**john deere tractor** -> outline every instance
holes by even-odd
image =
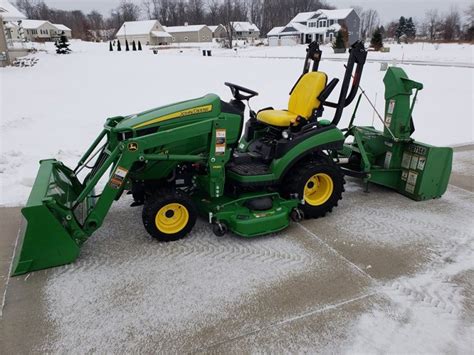
[[[28,222],[16,254],[12,275],[69,263],[77,258],[81,246],[102,223],[114,200],[118,200],[124,192],[133,195],[133,206],[143,206],[143,225],[151,236],[161,241],[174,241],[184,237],[191,231],[199,214],[208,221],[217,237],[224,235],[228,230],[243,237],[253,237],[283,230],[293,221],[323,216],[337,206],[344,190],[344,174],[352,172],[369,181],[380,155],[386,153],[384,136],[374,138],[384,146],[371,157],[373,165],[365,166],[363,148],[371,138],[369,133],[357,133],[353,127],[346,134],[337,127],[344,109],[356,96],[367,53],[362,43],[356,42],[351,48],[337,103],[327,101],[339,80],[334,78],[329,82],[326,74],[318,70],[321,52],[317,43],[309,44],[303,72],[290,92],[288,107],[281,110],[266,108],[257,113],[250,110],[250,118],[244,123],[245,104],[259,93],[233,83],[226,83],[234,98],[227,103],[214,94],[157,108],[134,115],[107,119],[103,130],[73,170],[55,159],[41,160],[39,172],[23,214]],[[395,166],[403,149],[399,148],[389,166],[392,180],[401,181],[402,169]],[[343,145],[348,134],[363,135],[359,142]],[[336,108],[332,120],[323,119],[325,107]],[[106,175],[107,179],[102,191],[95,191],[99,182]]]

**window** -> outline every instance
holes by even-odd
[[[327,23],[327,21],[325,20],[320,20],[318,23],[319,26],[317,27],[326,27]]]

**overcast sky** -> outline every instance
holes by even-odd
[[[422,19],[428,9],[436,8],[441,12],[447,11],[452,6],[456,6],[459,10],[464,11],[472,0],[379,0],[327,0],[328,3],[339,8],[345,8],[357,5],[367,8],[372,8],[377,10],[383,23],[385,23],[393,19],[398,19],[401,15]],[[79,9],[88,12],[95,9],[107,16],[111,9],[117,6],[121,0],[45,0],[46,3],[52,7],[69,10],[74,9]],[[134,0],[135,3],[141,5],[142,0]]]

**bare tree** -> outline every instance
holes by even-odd
[[[376,27],[378,27],[380,22],[379,16],[377,11],[373,9],[368,9],[363,11],[360,17],[360,21],[361,37],[364,41],[367,38],[371,37]]]
[[[426,33],[426,34],[431,41],[435,40],[437,31],[439,26],[439,17],[438,10],[436,9],[431,9],[426,12],[424,26]]]
[[[461,19],[460,14],[456,7],[452,7],[442,23],[441,27],[443,34],[443,39],[449,41],[453,40],[458,38],[460,33],[460,25]]]
[[[104,23],[104,19],[102,14],[95,10],[92,10],[87,16],[87,20],[88,18],[90,28],[94,30],[101,30],[105,28]]]
[[[247,8],[245,3],[241,0],[224,0],[221,6],[219,11],[222,24],[226,30],[229,49],[233,47],[234,32],[234,23],[238,21],[245,21],[247,18]]]
[[[139,6],[130,1],[126,0],[122,0],[120,4],[117,9],[120,14],[122,21],[122,22],[131,21],[137,21],[139,18],[141,10]]]
[[[206,22],[211,25],[216,25],[220,24],[219,10],[220,8],[220,1],[218,0],[208,0],[207,5],[207,18]]]

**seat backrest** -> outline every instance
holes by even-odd
[[[290,96],[288,107],[288,111],[308,119],[312,116],[313,110],[318,108],[321,104],[318,98],[319,94],[323,91],[327,83],[327,75],[322,72],[310,72],[303,75],[296,84]]]

